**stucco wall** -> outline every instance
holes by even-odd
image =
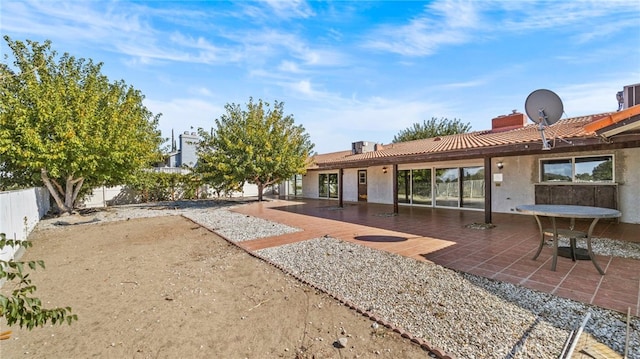
[[[499,187],[492,180],[492,206],[494,212],[512,212],[518,204],[533,204],[535,200],[535,184],[539,182],[539,159],[564,158],[582,156],[614,154],[615,167],[615,180],[618,184],[618,200],[619,208],[622,213],[621,222],[630,223],[640,223],[640,159],[640,148],[632,148],[609,151],[605,150],[565,154],[545,154],[533,156],[524,156],[497,158],[493,159],[492,166],[493,173],[502,173],[503,180]],[[498,170],[496,166],[497,161],[502,161],[504,165],[503,170]]]
[[[393,166],[389,165],[385,174],[383,171],[383,166],[367,167],[368,177],[367,190],[368,202],[388,204],[393,204]]]
[[[535,200],[534,184],[531,172],[535,167],[537,170],[537,160],[532,156],[520,156],[514,157],[496,158],[492,159],[492,174],[502,174],[502,182],[495,182],[492,175],[492,208],[493,212],[511,212],[515,211],[515,207],[522,204],[533,204]],[[497,163],[500,161],[504,164],[502,169],[497,169]]]
[[[308,198],[318,198],[319,182],[318,176],[320,172],[314,171],[307,171],[307,174],[303,176],[302,183],[302,189],[303,197]]]
[[[621,174],[617,180],[619,184],[619,196],[618,198],[622,215],[620,222],[640,224],[640,148],[633,148],[618,151],[619,153],[615,158],[616,171]]]
[[[358,201],[358,169],[345,169],[343,175],[343,200],[349,202],[353,202]]]

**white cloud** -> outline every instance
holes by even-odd
[[[471,80],[463,82],[457,82],[445,84],[442,86],[445,88],[455,89],[458,88],[469,88],[478,87],[483,85],[487,83],[487,79],[474,79],[476,80]]]
[[[277,0],[266,0],[265,3],[272,9],[276,16],[286,19],[291,18],[306,18],[311,17],[315,15],[314,11],[312,10],[307,2],[302,0],[291,0],[287,1]]]
[[[423,12],[405,24],[399,25],[386,24],[373,31],[362,46],[407,56],[430,56],[445,46],[466,44],[483,38],[512,33],[528,33],[549,29],[567,33],[577,45],[600,39],[616,40],[616,35],[624,36],[628,29],[635,30],[640,19],[640,2],[636,1],[508,1],[469,2],[454,0],[441,0],[426,6]],[[494,16],[496,12],[500,13],[499,17]]]
[[[303,94],[308,96],[312,96],[314,93],[310,81],[306,80],[303,80],[296,83],[291,84],[291,88]]]
[[[341,66],[347,61],[347,57],[340,51],[335,49],[330,48],[314,47],[308,44],[307,40],[293,33],[285,32],[272,28],[249,31],[239,31],[233,34],[228,35],[230,39],[241,45],[245,54],[246,60],[265,62],[271,59],[280,57],[289,58],[293,58],[299,60],[299,66]]]
[[[624,86],[633,84],[629,82],[633,77],[629,77],[629,79],[626,74],[619,77],[604,81],[600,81],[570,84],[565,86],[559,87],[555,92],[562,98],[565,114],[569,117],[573,117],[617,110],[618,104],[616,98],[616,93],[623,90]],[[635,73],[635,78],[640,78],[640,73]]]
[[[528,33],[541,30],[552,29],[572,33],[573,41],[579,45],[600,39],[610,39],[615,41],[614,34],[620,34],[624,37],[627,33],[626,29],[636,29],[640,16],[640,2],[634,0],[624,1],[557,1],[531,2],[515,1],[498,3],[505,10],[506,18],[493,26],[496,31]]]
[[[209,88],[203,87],[198,87],[196,88],[190,88],[189,91],[191,94],[207,97],[211,97],[215,94],[208,89]]]
[[[294,62],[284,60],[286,61],[282,61],[278,67],[278,71],[279,70],[283,72],[296,73],[300,73],[301,71],[298,65]]]
[[[302,109],[294,109],[296,122],[302,122],[306,130],[312,135],[312,139],[316,144],[316,151],[322,153],[348,150],[352,142],[363,140],[381,143],[389,143],[397,133],[415,123],[435,117],[446,117],[441,115],[449,112],[446,105],[421,101],[402,99],[388,99],[373,97],[363,101],[353,101],[344,99],[341,103],[332,102],[333,106],[325,106],[321,104],[307,105]]]
[[[341,102],[342,100],[338,94],[318,89],[314,85],[310,79],[301,79],[299,80],[277,81],[276,84],[282,87],[287,97],[295,98],[312,102],[313,103],[330,103]]]
[[[128,8],[128,12],[118,12],[116,8],[109,6],[102,8],[92,6],[101,3],[71,1],[70,2],[29,1],[25,4],[17,1],[3,2],[2,15],[3,30],[37,36],[48,37],[53,33],[57,36],[76,41],[82,39],[101,42],[125,37],[130,39],[131,34],[135,33],[137,37],[146,37],[152,33],[148,25],[141,20],[134,8]]]
[[[450,1],[440,1],[425,7],[424,11],[417,17],[411,20],[408,24],[400,26],[384,25],[369,35],[369,39],[364,43],[365,47],[382,50],[407,56],[425,56],[433,54],[442,46],[466,43],[472,39],[471,33],[477,30],[479,20],[478,11],[473,2]]]

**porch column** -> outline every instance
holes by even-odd
[[[484,167],[485,171],[484,172],[485,192],[484,205],[485,219],[485,223],[492,223],[492,192],[491,190],[492,186],[491,157],[484,157]]]
[[[342,208],[343,208],[343,172],[344,174],[343,168],[340,168],[339,171],[339,179],[338,184],[339,190],[338,194],[339,198],[339,207]]]
[[[392,175],[393,197],[393,211],[394,215],[399,213],[398,200],[398,187],[397,178],[398,166],[399,165],[395,164],[392,167],[392,171],[393,171]]]

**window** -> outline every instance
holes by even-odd
[[[575,158],[575,182],[613,182],[613,161],[612,156],[603,156],[599,157],[593,157]]]
[[[554,160],[545,160],[541,161],[541,169],[542,173],[541,177],[543,182],[570,182],[572,177],[572,168],[571,159],[556,159]]]
[[[359,170],[358,173],[358,184],[359,184],[363,185],[367,183],[367,174],[366,170]]]
[[[580,157],[561,159],[540,160],[540,174],[541,182],[564,182],[593,183],[614,182],[613,167],[613,155],[605,155],[603,156]]]

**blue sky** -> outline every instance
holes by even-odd
[[[160,125],[164,138],[200,127],[210,129],[229,103],[246,104],[250,98],[284,102],[285,113],[293,115],[297,124],[304,125],[319,153],[349,150],[352,142],[363,140],[388,144],[399,131],[430,118],[456,118],[472,125],[472,130],[490,129],[492,118],[516,110],[523,112],[527,95],[539,88],[551,89],[563,99],[565,118],[617,110],[616,93],[626,85],[640,83],[640,1],[385,1],[266,1],[260,2],[180,1],[1,1],[0,6],[0,30],[14,40],[51,41],[55,51],[104,63],[103,72],[113,81],[122,79],[146,95],[145,104],[152,113],[162,113]],[[2,40],[1,53],[7,52],[6,43]]]

